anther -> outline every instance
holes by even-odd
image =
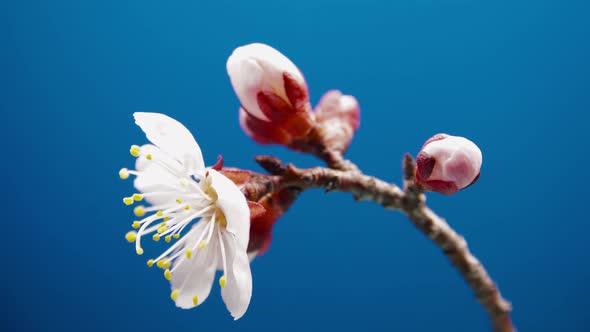
[[[179,294],[179,290],[178,289],[174,289],[176,290],[173,290],[170,296],[173,301],[177,301],[175,300],[177,299]]]
[[[142,206],[139,206],[135,207],[133,212],[137,217],[141,217],[145,215],[145,208]]]
[[[223,288],[224,288],[227,282],[226,278],[227,277],[223,276],[221,278],[220,276],[219,283],[220,287]]]
[[[127,168],[121,168],[119,172],[119,175],[120,179],[124,180],[128,178],[129,177],[129,173]]]
[[[138,202],[142,200],[143,199],[143,195],[136,193],[132,195],[133,200]]]
[[[142,255],[144,252],[142,248],[138,248],[137,250],[136,248],[136,252],[138,255]]]
[[[141,151],[140,147],[136,145],[132,145],[130,149],[130,154],[134,157],[139,157],[141,153]]]
[[[137,233],[134,231],[130,231],[126,233],[125,237],[127,241],[131,243],[136,241],[137,237]]]
[[[136,229],[140,228],[141,225],[139,221],[134,221],[132,224],[132,228]]]
[[[160,235],[158,234],[154,234],[152,238],[153,238],[154,241],[159,241],[160,239]]]
[[[154,265],[154,261],[153,259],[149,259],[147,262],[147,266],[150,267],[152,267]]]
[[[168,269],[166,269],[164,273],[164,276],[166,280],[171,280],[172,278],[172,274],[170,270]]]
[[[133,204],[134,201],[132,197],[125,197],[124,196],[123,201],[125,205],[129,205]]]

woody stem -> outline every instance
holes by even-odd
[[[356,200],[364,200],[376,202],[387,209],[398,210],[406,214],[411,223],[438,247],[449,260],[472,290],[476,298],[487,312],[495,332],[516,332],[510,317],[512,308],[510,303],[503,298],[497,286],[491,278],[485,268],[469,249],[466,240],[451,228],[449,224],[426,206],[423,188],[418,184],[414,182],[415,162],[411,156],[406,155],[403,162],[404,180],[404,189],[371,176],[364,175],[354,164],[347,162],[354,167],[345,167],[341,170],[320,167],[301,169],[290,164],[284,167],[279,159],[268,156],[261,156],[256,159],[262,167],[270,171],[274,175],[265,179],[270,182],[258,187],[274,190],[281,188],[293,188],[297,190],[304,190],[314,188],[321,188],[327,191],[337,191],[351,193]]]

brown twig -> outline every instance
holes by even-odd
[[[406,214],[415,227],[436,244],[450,261],[473,291],[477,300],[481,303],[490,318],[495,332],[512,332],[516,331],[510,319],[511,304],[503,298],[498,288],[478,259],[470,252],[465,239],[451,228],[445,221],[426,206],[422,187],[414,181],[415,164],[412,156],[406,155],[403,162],[404,180],[404,189],[376,178],[362,174],[357,167],[345,167],[341,170],[320,167],[305,169],[300,169],[290,164],[285,167],[277,158],[266,156],[257,157],[258,162],[273,175],[265,178],[269,183],[258,187],[273,190],[290,187],[301,189],[322,188],[328,191],[350,192],[356,200],[364,200],[376,202],[385,208],[399,210]]]

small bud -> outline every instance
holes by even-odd
[[[360,124],[360,109],[357,101],[353,96],[347,95],[343,95],[339,90],[330,90],[322,97],[315,110],[317,122],[321,125],[321,134],[323,142],[329,149],[345,152],[350,144],[353,137]]]
[[[452,194],[471,185],[479,178],[480,170],[482,163],[482,154],[479,148],[472,142],[465,138],[456,136],[452,136],[445,134],[437,134],[426,141],[418,155],[417,160],[416,180],[428,190],[448,195]]]
[[[270,46],[256,43],[237,48],[227,60],[227,69],[233,88],[241,103],[240,116],[240,121],[247,134],[259,143],[266,144],[286,144],[295,139],[304,137],[312,128],[314,124],[307,86],[302,74],[292,62],[282,54]]]

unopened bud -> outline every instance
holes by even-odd
[[[444,134],[437,134],[426,141],[417,157],[416,181],[420,183],[428,190],[450,195],[473,184],[479,178],[480,170],[482,163],[482,154],[479,148],[472,142],[466,138]]]
[[[302,74],[294,64],[285,56],[273,48],[267,45],[255,43],[237,48],[227,60],[227,69],[233,88],[241,103],[240,120],[246,133],[258,142],[264,144],[285,144],[295,139],[301,138],[308,134],[314,125],[307,86]],[[276,132],[285,132],[280,134]]]
[[[342,152],[346,151],[354,135],[360,124],[360,109],[357,101],[353,96],[347,95],[343,95],[339,90],[330,90],[322,97],[315,110],[317,122],[321,127],[321,134],[323,142],[328,148]]]

